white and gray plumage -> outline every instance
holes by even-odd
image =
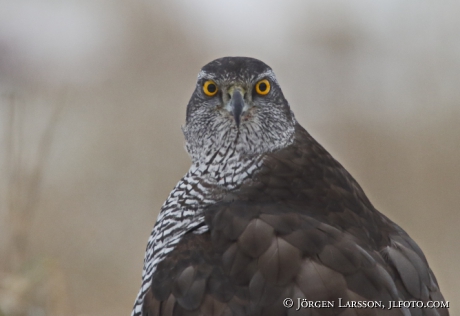
[[[141,286],[132,315],[325,315],[448,315],[448,309],[360,309],[338,308],[338,299],[387,302],[402,300],[443,301],[437,282],[420,248],[402,229],[374,208],[352,176],[297,123],[270,67],[256,59],[241,57],[225,57],[206,64],[199,74],[196,88],[188,105],[184,132],[187,150],[192,158],[192,166],[171,193],[162,208],[147,245]],[[294,310],[283,307],[282,299],[286,298],[335,301],[335,308]]]

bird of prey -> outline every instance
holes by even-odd
[[[183,129],[187,149],[193,165],[172,191],[163,206],[149,239],[145,255],[142,284],[132,312],[133,316],[180,315],[343,315],[449,315],[440,289],[422,251],[403,229],[375,209],[357,182],[296,120],[271,68],[260,60],[244,57],[224,57],[208,63],[199,72],[195,90],[187,106],[186,123]],[[431,302],[438,308],[423,308]]]

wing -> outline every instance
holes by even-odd
[[[274,205],[242,202],[234,202],[226,204],[219,204],[208,210],[206,219],[211,232],[199,235],[191,233],[184,237],[175,250],[160,264],[152,280],[152,285],[144,300],[144,315],[371,315],[449,315],[446,309],[387,309],[389,301],[430,300],[443,300],[433,275],[419,249],[413,241],[402,232],[391,239],[391,245],[381,249],[372,249],[369,245],[353,236],[307,215],[300,214],[295,208],[284,205],[282,211]],[[303,299],[316,302],[321,301],[333,302],[334,307],[324,308],[301,308],[296,312],[298,302]],[[353,309],[341,307],[352,301],[381,302],[385,308],[371,308]],[[290,309],[283,307],[284,298],[294,298],[294,306]]]
[[[443,301],[436,281],[421,250],[405,232],[374,208],[356,182],[341,165],[337,162],[298,125],[296,139],[291,146],[270,155],[264,159],[264,166],[253,178],[251,183],[244,185],[222,202],[206,207],[204,215],[209,231],[203,234],[187,233],[176,247],[159,265],[152,277],[152,284],[144,300],[143,315],[378,315],[448,315],[448,309],[389,308],[389,301]],[[298,308],[299,302],[323,302],[332,302],[333,308]],[[373,302],[383,305],[377,308],[344,308],[348,302]],[[285,298],[293,298],[294,306],[288,309],[282,305]]]

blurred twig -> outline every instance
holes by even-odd
[[[10,316],[35,315],[69,315],[65,279],[58,262],[51,258],[42,258],[32,257],[28,249],[28,245],[31,238],[31,228],[37,209],[52,142],[61,113],[65,105],[65,93],[61,93],[53,109],[43,132],[39,138],[36,154],[31,169],[27,165],[30,148],[25,148],[26,117],[29,112],[25,102],[19,102],[18,97],[12,93],[7,97],[8,111],[5,135],[6,139],[5,154],[7,178],[6,213],[6,218],[8,233],[5,258],[3,264],[3,272],[0,265],[0,316],[4,314]]]
[[[20,103],[15,95],[10,95],[9,110],[9,114],[6,133],[6,164],[8,175],[7,202],[10,233],[11,238],[9,245],[7,266],[12,269],[23,263],[26,258],[27,249],[30,227],[37,207],[40,194],[42,180],[46,167],[55,129],[61,112],[64,106],[63,100],[59,100],[56,105],[48,122],[41,138],[38,146],[35,164],[30,173],[25,166],[24,147],[25,143],[24,140],[25,118],[27,111],[25,105]],[[63,99],[62,95],[59,99]]]

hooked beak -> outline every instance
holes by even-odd
[[[232,87],[229,89],[229,93],[231,97],[231,98],[226,107],[228,111],[232,113],[236,123],[237,127],[239,128],[240,123],[241,119],[241,115],[243,111],[245,104],[243,96],[244,94],[244,90],[238,87]]]

